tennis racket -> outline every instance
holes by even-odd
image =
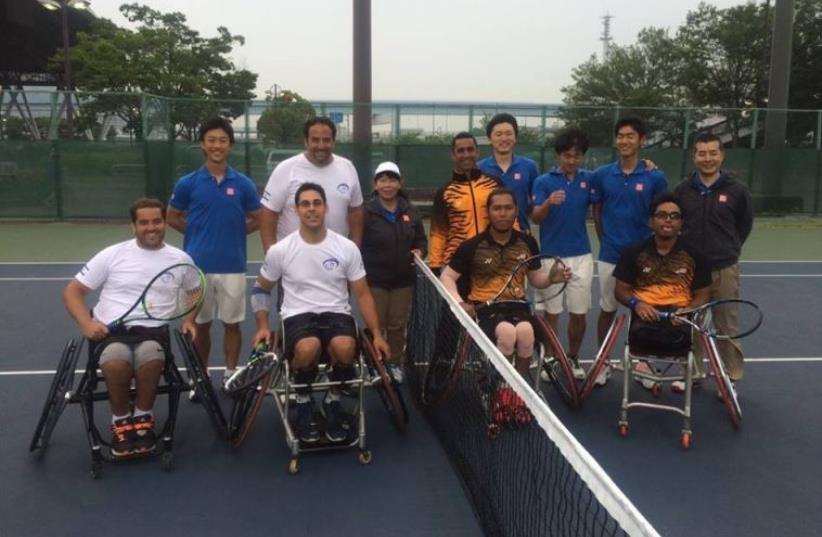
[[[117,329],[129,323],[140,320],[171,321],[185,316],[195,310],[202,302],[206,289],[206,278],[200,269],[190,263],[180,263],[168,267],[153,277],[146,286],[140,296],[128,310],[116,320],[107,325],[109,331]],[[129,317],[135,311],[139,312],[137,317]]]
[[[559,257],[549,254],[538,254],[519,261],[498,292],[490,299],[474,306],[480,308],[490,306],[500,301],[499,299],[512,285],[516,285],[518,272],[534,260],[553,259],[555,264],[559,266],[560,270],[564,271],[567,267]],[[536,303],[546,302],[562,294],[567,286],[567,281],[560,284],[552,284],[559,286],[557,291],[549,296],[535,302]],[[511,300],[502,300],[506,302]]]
[[[229,394],[234,394],[245,390],[250,387],[255,387],[268,373],[272,371],[279,361],[277,354],[271,351],[270,347],[264,343],[259,343],[251,354],[246,365],[240,368],[228,378],[224,385],[225,391]]]
[[[658,316],[659,320],[672,321],[676,320],[686,323],[712,339],[721,340],[727,340],[743,338],[755,332],[761,325],[763,321],[763,314],[757,305],[750,301],[738,299],[722,299],[709,302],[699,307],[685,310],[666,312],[659,312]],[[710,313],[718,311],[725,308],[729,309],[736,318],[736,328],[731,332],[727,326],[715,326],[715,323],[711,323]]]

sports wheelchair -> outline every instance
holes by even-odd
[[[408,414],[399,386],[389,374],[377,354],[372,342],[372,335],[368,329],[361,329],[359,333],[357,357],[354,364],[355,376],[351,379],[343,381],[330,380],[331,367],[329,358],[324,351],[320,359],[317,377],[309,384],[298,384],[287,360],[281,359],[284,343],[277,333],[273,334],[272,359],[269,367],[257,374],[253,382],[244,388],[233,393],[234,403],[228,423],[228,435],[233,446],[239,447],[252,429],[265,397],[270,395],[282,420],[287,444],[291,454],[288,464],[288,470],[291,475],[299,473],[301,454],[309,452],[354,448],[358,449],[358,459],[361,464],[369,464],[373,456],[367,445],[365,409],[365,388],[374,387],[395,428],[400,432],[404,431],[408,422]],[[300,441],[293,429],[289,417],[298,389],[308,389],[311,393],[324,392],[333,387],[340,388],[349,433],[345,440],[333,442],[324,438],[315,444],[306,444]],[[323,421],[322,416],[317,416],[321,425]]]
[[[618,426],[618,433],[625,438],[629,433],[628,411],[632,408],[647,408],[672,412],[682,415],[683,421],[680,437],[680,445],[687,450],[692,444],[691,413],[692,390],[696,380],[696,361],[693,344],[698,340],[704,349],[720,398],[724,404],[733,427],[737,430],[741,425],[742,413],[733,386],[720,358],[715,340],[699,330],[684,328],[684,333],[688,335],[679,345],[675,344],[666,349],[658,345],[650,345],[635,336],[630,326],[638,321],[629,319],[629,333],[621,360],[614,368],[623,372],[623,389]],[[638,381],[656,397],[660,397],[663,384],[677,381],[685,383],[683,406],[631,399],[631,391],[634,386],[634,378]],[[612,348],[625,322],[625,315],[621,314],[614,319],[602,347]],[[607,354],[598,357],[589,372],[582,397],[591,391],[588,387],[608,363]],[[708,326],[712,321],[708,311],[697,320],[697,325]]]
[[[505,383],[482,349],[473,341],[487,337],[473,321],[469,328],[462,328],[446,309],[440,321],[437,338],[432,355],[425,371],[421,393],[421,401],[426,405],[437,405],[448,399],[462,381],[467,380],[472,389],[478,390],[489,437],[495,438],[503,428],[516,428],[529,425],[532,418],[519,397]],[[529,367],[528,383],[544,400],[548,398],[546,385],[551,384],[569,408],[577,408],[579,404],[579,392],[571,364],[556,334],[549,324],[539,315],[531,313],[535,339],[535,349]],[[504,307],[508,305],[518,306],[529,305],[527,301],[502,301],[495,304]]]
[[[79,358],[86,343],[86,339],[71,339],[65,345],[47,395],[46,401],[28,449],[39,459],[43,457],[58,421],[68,404],[80,404],[91,455],[90,475],[95,479],[100,478],[103,462],[116,462],[149,456],[159,456],[163,470],[170,471],[174,467],[173,442],[180,392],[188,391],[189,386],[183,379],[176,365],[172,351],[168,327],[157,336],[166,356],[157,395],[168,395],[168,408],[164,423],[157,431],[158,442],[155,451],[123,459],[112,457],[109,452],[110,444],[103,436],[95,421],[94,402],[109,400],[109,394],[105,387],[105,381],[99,368],[99,359],[104,346],[92,342],[88,343],[87,364],[74,390],[75,371]],[[188,339],[175,328],[174,333],[190,375],[192,371],[199,371],[199,378],[207,378]],[[106,343],[120,342],[128,344],[142,340],[142,335],[125,333],[107,338]],[[136,394],[133,384],[129,393],[132,401]],[[212,414],[212,420],[218,419],[221,414]],[[225,430],[225,423],[220,426]]]

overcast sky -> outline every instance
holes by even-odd
[[[616,44],[631,44],[640,29],[647,26],[666,27],[673,31],[683,22],[687,12],[697,7],[699,0],[438,0],[372,0],[372,91],[374,100],[448,101],[561,103],[561,88],[571,82],[571,70],[594,54],[601,55],[602,16],[608,11],[612,16],[612,35]],[[246,38],[245,46],[235,48],[233,57],[237,65],[258,73],[258,97],[275,83],[313,100],[352,98],[352,0],[137,0],[160,11],[180,11],[187,17],[189,25],[205,36],[213,36],[220,25]],[[94,12],[122,26],[129,26],[117,8],[122,2],[112,0],[91,0]],[[724,7],[745,3],[741,0],[711,0],[706,3]]]

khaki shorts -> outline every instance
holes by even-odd
[[[543,289],[534,289],[535,310],[542,311],[555,315],[563,313],[563,299],[565,299],[569,313],[583,315],[587,313],[591,306],[592,298],[591,286],[593,278],[593,254],[583,254],[585,255],[562,258],[563,263],[572,270],[572,278],[562,293],[549,300],[544,299],[557,294],[562,284],[555,284]],[[554,259],[542,259],[543,270],[549,273],[554,263]]]
[[[610,313],[617,311],[619,304],[615,297],[615,286],[616,280],[613,274],[616,265],[602,261],[597,261],[597,266],[600,289],[600,300],[599,304],[602,311]]]
[[[236,324],[245,320],[247,290],[245,273],[231,273],[229,274],[206,274],[207,284],[207,289],[202,306],[196,318],[196,323],[201,324],[212,322],[215,318],[226,324]]]

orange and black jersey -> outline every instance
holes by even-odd
[[[490,232],[486,231],[462,243],[457,249],[449,263],[450,268],[461,275],[460,279],[465,278],[469,281],[470,289],[467,299],[471,301],[482,302],[492,299],[503,287],[510,276],[519,264],[528,258],[539,254],[539,248],[535,239],[514,229],[507,244],[500,244],[492,238]],[[508,288],[499,296],[499,300],[525,300],[525,280],[528,270],[538,270],[541,266],[539,259],[533,259],[524,267],[518,271]]]
[[[672,250],[665,255],[660,255],[652,238],[627,248],[624,252],[613,272],[615,278],[632,286],[634,296],[639,300],[655,307],[687,307],[693,298],[693,291],[707,287],[711,284],[711,272],[704,257],[677,240]]]
[[[469,175],[460,174],[453,172],[451,180],[437,191],[433,203],[429,247],[429,262],[431,267],[438,268],[447,265],[457,248],[462,242],[475,236],[484,230],[488,224],[486,204],[489,194],[495,189],[503,186],[502,181],[495,177],[486,175],[475,168]]]

